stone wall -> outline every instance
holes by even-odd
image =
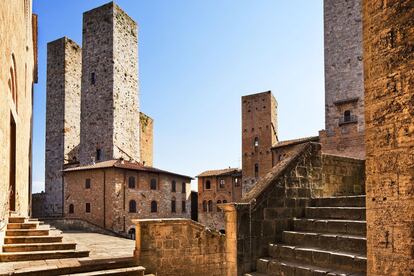
[[[215,276],[232,275],[227,273],[226,250],[226,236],[207,228],[202,225],[190,220],[184,219],[156,219],[152,220],[139,220],[135,221],[137,230],[135,256],[139,264],[146,268],[146,272],[164,276],[173,276],[184,275],[188,276],[209,275]]]
[[[46,198],[46,193],[44,192],[40,192],[42,193],[38,193],[32,194],[32,210],[31,217],[36,218],[45,217],[47,216],[44,209],[44,206]]]
[[[134,226],[131,219],[146,218],[173,217],[190,218],[191,214],[190,187],[190,179],[186,179],[168,174],[162,174],[147,172],[140,172],[129,170],[114,168],[102,168],[104,169],[74,171],[65,173],[64,180],[64,214],[65,218],[75,218],[84,220],[114,232],[127,235]],[[136,201],[136,212],[130,212],[129,205],[131,200]],[[150,183],[151,179],[156,179],[157,185],[157,190],[150,190]],[[157,212],[151,212],[151,201],[157,201]],[[134,176],[135,182],[135,188],[129,188],[129,178]],[[173,180],[176,181],[176,192],[172,192],[171,186]],[[172,201],[174,198],[176,202],[176,212],[172,212]],[[86,203],[90,203],[90,213],[86,213]],[[74,212],[69,214],[69,207],[72,203],[74,207]],[[186,189],[185,193],[182,192],[181,186],[184,182]],[[90,182],[90,188],[86,188],[86,181],[88,178]],[[183,201],[185,204],[185,210],[182,209]]]
[[[365,161],[363,160],[338,156],[322,154],[322,180],[324,187],[322,195],[323,197],[338,196],[344,196],[361,195],[365,194]]]
[[[243,96],[241,100],[242,102],[242,165],[243,195],[252,188],[258,179],[266,175],[272,167],[272,157],[271,148],[277,141],[277,101],[269,90],[266,92]],[[258,173],[256,178],[255,167],[256,163],[258,167]],[[255,141],[256,137],[258,139],[256,145]]]
[[[82,80],[81,129],[81,143],[80,154],[82,164],[90,164],[100,156],[100,160],[120,159],[140,161],[138,85],[138,65],[137,24],[115,4],[112,2],[84,13],[83,21]]]
[[[44,211],[49,216],[62,216],[63,192],[63,180],[62,171],[65,164],[76,162],[78,161],[78,152],[80,140],[80,114],[81,70],[82,66],[81,53],[81,48],[73,41],[65,37],[48,43],[47,50],[47,82],[46,123],[45,179],[45,186],[46,198],[44,204]]]
[[[153,126],[154,122],[152,118],[141,112],[140,113],[140,153],[141,163],[142,163],[147,166],[153,166]]]
[[[16,0],[14,1],[0,1],[0,8],[0,69],[0,158],[0,229],[4,229],[10,209],[15,209],[16,213],[25,216],[29,215],[30,205],[31,179],[31,141],[33,86],[36,81],[37,66],[37,27],[36,16],[32,16],[32,1]],[[13,200],[9,200],[14,198],[14,208],[11,206]],[[9,197],[11,192],[13,196]]]
[[[366,167],[367,181],[366,185],[367,197],[367,245],[368,275],[414,275],[414,269],[414,141],[414,19],[414,2],[410,0],[389,1],[375,0],[365,0],[363,8],[364,22],[364,61],[366,118],[366,136],[367,154]]]
[[[324,0],[324,30],[325,52],[325,130],[320,132],[323,153],[324,152],[332,154],[358,158],[363,159],[365,155],[364,142],[364,104],[362,35],[362,13],[361,4],[362,0]],[[348,110],[351,112],[349,120],[345,122],[344,112]]]

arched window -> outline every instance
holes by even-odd
[[[213,208],[213,204],[212,200],[209,200],[208,203],[208,212],[212,212]]]
[[[254,142],[254,146],[256,149],[259,145],[259,138],[257,137],[255,137]]]
[[[211,189],[211,184],[210,180],[207,180],[205,183],[205,189],[207,190]]]
[[[217,212],[220,212],[221,211],[219,207],[218,206],[220,203],[221,205],[221,200],[217,200]]]
[[[256,163],[254,167],[255,177],[257,178],[259,175],[259,165]]]
[[[135,178],[134,176],[130,176],[128,180],[128,187],[131,189],[135,189],[136,185]]]
[[[227,200],[223,200],[223,204],[227,203]]]
[[[153,190],[157,190],[157,180],[154,178],[152,178],[150,182],[150,189]]]
[[[136,205],[136,201],[134,200],[130,200],[129,203],[129,213],[136,213],[137,211]]]
[[[351,112],[350,110],[346,110],[344,113],[344,122],[350,122],[351,120]]]
[[[205,199],[202,204],[203,206],[203,212],[207,212],[207,202]]]
[[[171,211],[172,213],[176,213],[176,200],[174,196],[171,201]]]
[[[155,201],[151,201],[151,213],[156,213],[157,211],[157,202]]]
[[[135,232],[136,234],[135,228],[131,228],[130,230],[129,228],[128,234],[130,238],[131,239],[135,240]]]
[[[74,212],[74,206],[75,205],[71,204],[69,206],[69,214],[73,214]]]
[[[186,184],[184,181],[182,184],[182,193],[186,193]]]
[[[172,192],[176,192],[176,182],[174,179],[171,184],[171,190]]]

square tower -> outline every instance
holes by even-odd
[[[365,158],[364,135],[364,98],[362,32],[362,0],[324,0],[324,30],[325,52],[325,130],[320,132],[320,138],[323,152],[333,154],[357,158]]]
[[[139,130],[137,123],[139,116],[139,107],[138,96],[139,92],[138,75],[138,44],[137,25],[122,9],[112,2],[84,13],[83,18],[82,84],[81,115],[81,136],[80,159],[82,165],[106,160],[122,158],[128,160],[140,161]]]
[[[62,206],[63,180],[62,171],[65,165],[78,162],[78,153],[80,138],[80,116],[81,82],[81,48],[73,41],[65,37],[48,43],[47,50],[47,82],[46,137],[45,168],[45,182],[46,200],[44,208],[47,216],[62,216]]]
[[[256,184],[257,180],[269,172],[272,167],[272,158],[271,147],[278,141],[277,134],[277,102],[270,90],[266,92],[243,96],[242,99],[242,178],[243,188],[242,193],[243,195],[251,189]]]

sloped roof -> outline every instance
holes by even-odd
[[[199,177],[203,177],[218,176],[222,176],[226,175],[237,174],[237,173],[241,174],[241,170],[238,168],[225,168],[227,169],[209,170],[205,171],[198,175],[196,176]]]
[[[319,136],[311,136],[309,137],[305,137],[296,139],[281,141],[275,144],[274,144],[272,148],[278,148],[286,146],[294,145],[309,142],[319,142]]]
[[[173,175],[189,179],[193,179],[192,177],[163,170],[156,168],[142,165],[141,163],[115,159],[114,160],[110,160],[99,162],[94,164],[65,169],[64,172],[70,172],[87,170],[91,170],[107,168],[117,168],[130,170],[141,171],[166,174]]]

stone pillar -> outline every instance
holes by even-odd
[[[141,252],[141,226],[139,222],[139,220],[132,220],[132,221],[135,225],[135,243],[134,258],[135,258],[138,263],[140,258]]]
[[[219,207],[224,211],[225,219],[226,243],[226,250],[227,276],[235,275],[239,275],[237,273],[237,215],[236,204],[232,203],[226,204],[220,204]]]
[[[367,157],[366,162],[367,238],[367,247],[368,275],[414,275],[414,269],[414,19],[414,0],[364,0],[363,9],[364,41],[364,54],[366,143]]]

